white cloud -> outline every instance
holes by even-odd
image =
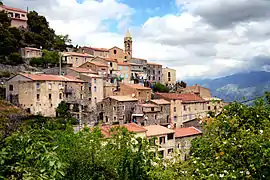
[[[250,70],[269,69],[270,59],[269,57],[270,53],[270,21],[268,20],[270,17],[270,5],[269,1],[263,0],[226,0],[175,0],[176,4],[182,13],[180,14],[170,14],[160,17],[158,16],[149,18],[142,26],[131,28],[134,44],[133,50],[134,56],[144,58],[176,69],[178,78],[183,79],[194,77],[202,78],[209,77],[215,77],[245,70]],[[115,21],[118,28],[124,31],[129,25],[135,10],[118,0],[104,0],[101,2],[90,0],[85,0],[83,4],[79,4],[74,0],[7,0],[3,3],[17,7],[34,9],[47,18],[57,33],[65,34],[69,34],[75,44],[84,45],[89,45],[99,47],[109,47],[116,46],[123,47],[123,39],[124,33],[120,34],[111,32],[104,22],[110,20]]]

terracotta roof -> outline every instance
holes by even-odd
[[[66,56],[73,56],[86,57],[94,57],[92,55],[84,53],[72,52],[64,52],[63,55]]]
[[[135,89],[146,90],[151,90],[151,88],[145,87],[141,85],[137,84],[123,84],[125,85]]]
[[[123,62],[119,62],[116,64],[123,66],[130,66],[130,63]]]
[[[24,76],[25,77],[34,81],[60,81],[77,82],[82,82],[80,83],[85,82],[72,76],[62,76],[58,75],[44,74],[27,74],[21,73],[20,75]]]
[[[167,128],[159,125],[151,125],[143,127],[147,130],[146,135],[147,137],[156,136],[163,135],[167,134],[174,133],[174,130],[170,129]]]
[[[189,127],[185,128],[178,128],[174,129],[175,131],[175,137],[178,138],[191,136],[198,135],[202,134],[203,133],[199,130],[193,127]]]
[[[39,51],[41,51],[41,49],[30,47],[25,47],[24,49],[34,50]]]
[[[131,96],[109,96],[109,98],[114,99],[118,101],[137,101],[138,99],[130,97]]]
[[[90,61],[92,62],[87,62],[85,63],[90,63],[100,67],[107,67],[109,66],[98,62]]]
[[[157,95],[166,99],[175,100],[182,100],[184,102],[198,102],[202,101],[204,102],[205,100],[197,95],[195,94],[188,94],[172,93],[156,93]]]
[[[130,123],[128,124],[120,125],[121,128],[122,127],[128,128],[126,129],[130,132],[139,133],[146,132],[147,130],[141,126],[138,125],[134,123]],[[110,132],[111,128],[116,127],[120,126],[119,125],[102,125],[104,126],[100,126],[101,132],[105,137],[109,138],[111,136]]]
[[[89,47],[84,46],[83,48],[86,48],[91,49],[97,51],[101,51],[108,52],[109,50],[105,48],[101,48]]]
[[[170,102],[164,99],[154,99],[150,101],[154,103],[156,104],[163,105],[171,104],[170,103]]]
[[[96,74],[98,73],[90,69],[84,68],[72,68],[74,67],[70,68],[70,69],[80,73],[92,73]]]
[[[163,65],[155,63],[149,62],[147,62],[148,65],[152,65],[161,66]]]
[[[23,13],[27,13],[27,11],[21,9],[15,8],[14,8],[7,6],[4,5],[3,8],[4,8],[11,11],[15,11]]]
[[[140,60],[147,61],[146,59],[138,58],[133,57],[132,59]]]
[[[122,50],[124,50],[116,46],[113,47],[108,50],[114,49],[112,48],[116,48]]]
[[[134,123],[131,123],[127,124],[122,125],[128,129],[128,131],[138,133],[142,132],[146,132],[147,130],[145,128]]]
[[[142,64],[130,63],[129,62],[130,65],[137,66],[142,66]]]
[[[103,58],[104,60],[112,62],[116,62],[117,60],[113,58]]]
[[[159,107],[157,105],[153,104],[139,104],[139,106],[146,107]]]

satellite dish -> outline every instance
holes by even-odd
[[[135,97],[135,94],[133,92],[132,97]]]

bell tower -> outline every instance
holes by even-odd
[[[132,56],[132,38],[130,33],[129,30],[127,30],[126,35],[124,39],[125,52],[127,55],[126,60],[131,60]]]

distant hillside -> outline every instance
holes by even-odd
[[[250,99],[263,95],[265,91],[270,91],[270,72],[261,71],[257,71],[255,72],[239,73],[232,75],[224,77],[211,80],[212,79],[196,80],[187,80],[188,85],[199,84],[203,86],[211,89],[213,97],[214,96],[216,96],[221,98],[225,100],[226,101],[243,101],[243,98],[247,100]]]

